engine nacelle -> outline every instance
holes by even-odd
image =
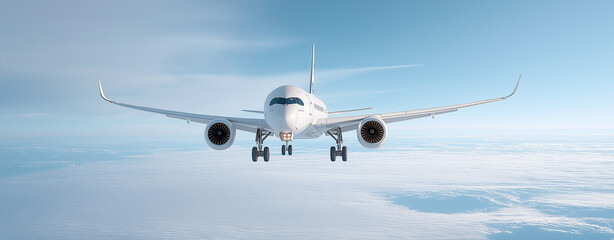
[[[210,122],[206,127],[204,133],[204,137],[208,145],[212,148],[216,150],[223,150],[229,148],[233,144],[236,134],[236,130],[234,126],[228,121],[224,119],[217,119]]]
[[[387,129],[384,121],[380,119],[376,118],[367,118],[360,122],[357,129],[357,136],[359,141],[361,145],[367,148],[378,148],[384,144],[387,138]]]

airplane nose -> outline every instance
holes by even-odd
[[[301,116],[301,112],[304,112],[304,108],[298,104],[274,104],[265,107],[269,109],[265,111],[265,117],[268,124],[273,128],[275,132],[285,132],[298,133],[304,130],[307,125],[303,123]]]
[[[297,116],[295,112],[289,109],[286,109],[285,114],[285,125],[291,130],[297,130],[298,128],[296,125],[297,120]]]

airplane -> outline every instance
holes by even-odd
[[[267,163],[271,157],[269,147],[263,147],[264,141],[271,136],[279,137],[281,141],[286,142],[281,147],[281,155],[292,155],[292,146],[290,142],[294,139],[316,139],[324,134],[333,138],[337,146],[330,146],[330,159],[333,163],[340,156],[343,162],[347,161],[347,147],[343,145],[343,133],[354,130],[361,145],[367,148],[379,148],[386,142],[388,134],[387,124],[395,122],[426,117],[432,117],[436,115],[454,112],[462,108],[505,100],[516,93],[520,81],[521,75],[519,77],[512,93],[506,96],[473,102],[432,108],[373,114],[339,117],[329,117],[335,115],[372,109],[366,108],[329,112],[324,102],[314,95],[315,69],[315,43],[312,47],[311,72],[309,92],[295,86],[287,85],[281,86],[273,90],[267,97],[265,101],[263,111],[251,110],[242,110],[248,112],[263,114],[265,118],[242,118],[190,113],[140,106],[118,102],[111,100],[105,96],[100,79],[99,84],[100,96],[105,100],[119,106],[161,114],[171,118],[181,119],[189,122],[196,122],[206,124],[204,131],[204,137],[207,144],[215,150],[223,150],[228,148],[233,144],[237,130],[255,133],[255,145],[252,149],[252,161],[256,163],[260,156]]]

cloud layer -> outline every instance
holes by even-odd
[[[249,149],[241,147],[219,152],[210,150],[188,151],[166,151],[115,161],[93,163],[39,173],[0,179],[0,186],[3,190],[0,206],[3,216],[0,222],[0,236],[13,239],[22,238],[104,239],[109,238],[153,239],[170,238],[205,238],[268,239],[272,238],[325,239],[335,238],[356,239],[410,238],[415,239],[485,239],[491,234],[512,231],[517,227],[534,226],[544,230],[576,234],[594,233],[613,236],[612,218],[592,215],[570,216],[564,207],[590,208],[605,211],[612,211],[611,197],[614,180],[610,173],[614,170],[609,157],[614,150],[611,146],[600,152],[554,151],[547,146],[564,144],[557,141],[534,146],[535,153],[521,144],[493,141],[471,150],[460,147],[463,143],[446,143],[447,148],[417,147],[411,150],[364,152],[351,151],[349,162],[330,162],[325,151],[306,153],[298,149],[296,156],[284,157],[274,154],[270,163],[252,163],[248,156]],[[449,213],[430,212],[411,204],[400,204],[393,199],[399,196],[439,199],[452,199],[447,204],[462,210]],[[479,198],[489,203],[485,205],[463,210],[463,202],[457,199]],[[564,209],[557,212],[546,206]]]

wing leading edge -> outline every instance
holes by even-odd
[[[473,102],[439,107],[404,111],[367,115],[363,115],[347,117],[325,118],[318,120],[318,128],[325,131],[334,127],[341,127],[343,132],[353,130],[358,126],[359,122],[368,117],[373,117],[380,118],[387,123],[389,123],[407,120],[425,117],[433,117],[436,115],[447,113],[454,112],[461,108],[469,107],[504,100],[515,94],[518,88],[521,77],[520,75],[512,93],[504,97],[495,98]]]
[[[162,114],[168,117],[184,120],[188,122],[196,122],[200,123],[207,124],[213,120],[219,118],[227,120],[234,124],[236,129],[255,133],[258,128],[269,130],[271,130],[269,126],[266,123],[264,119],[240,118],[230,117],[211,115],[207,115],[183,112],[162,109],[140,106],[129,104],[122,103],[111,100],[105,96],[102,86],[99,80],[99,91],[102,98],[107,101],[116,105],[129,108],[155,113]]]

